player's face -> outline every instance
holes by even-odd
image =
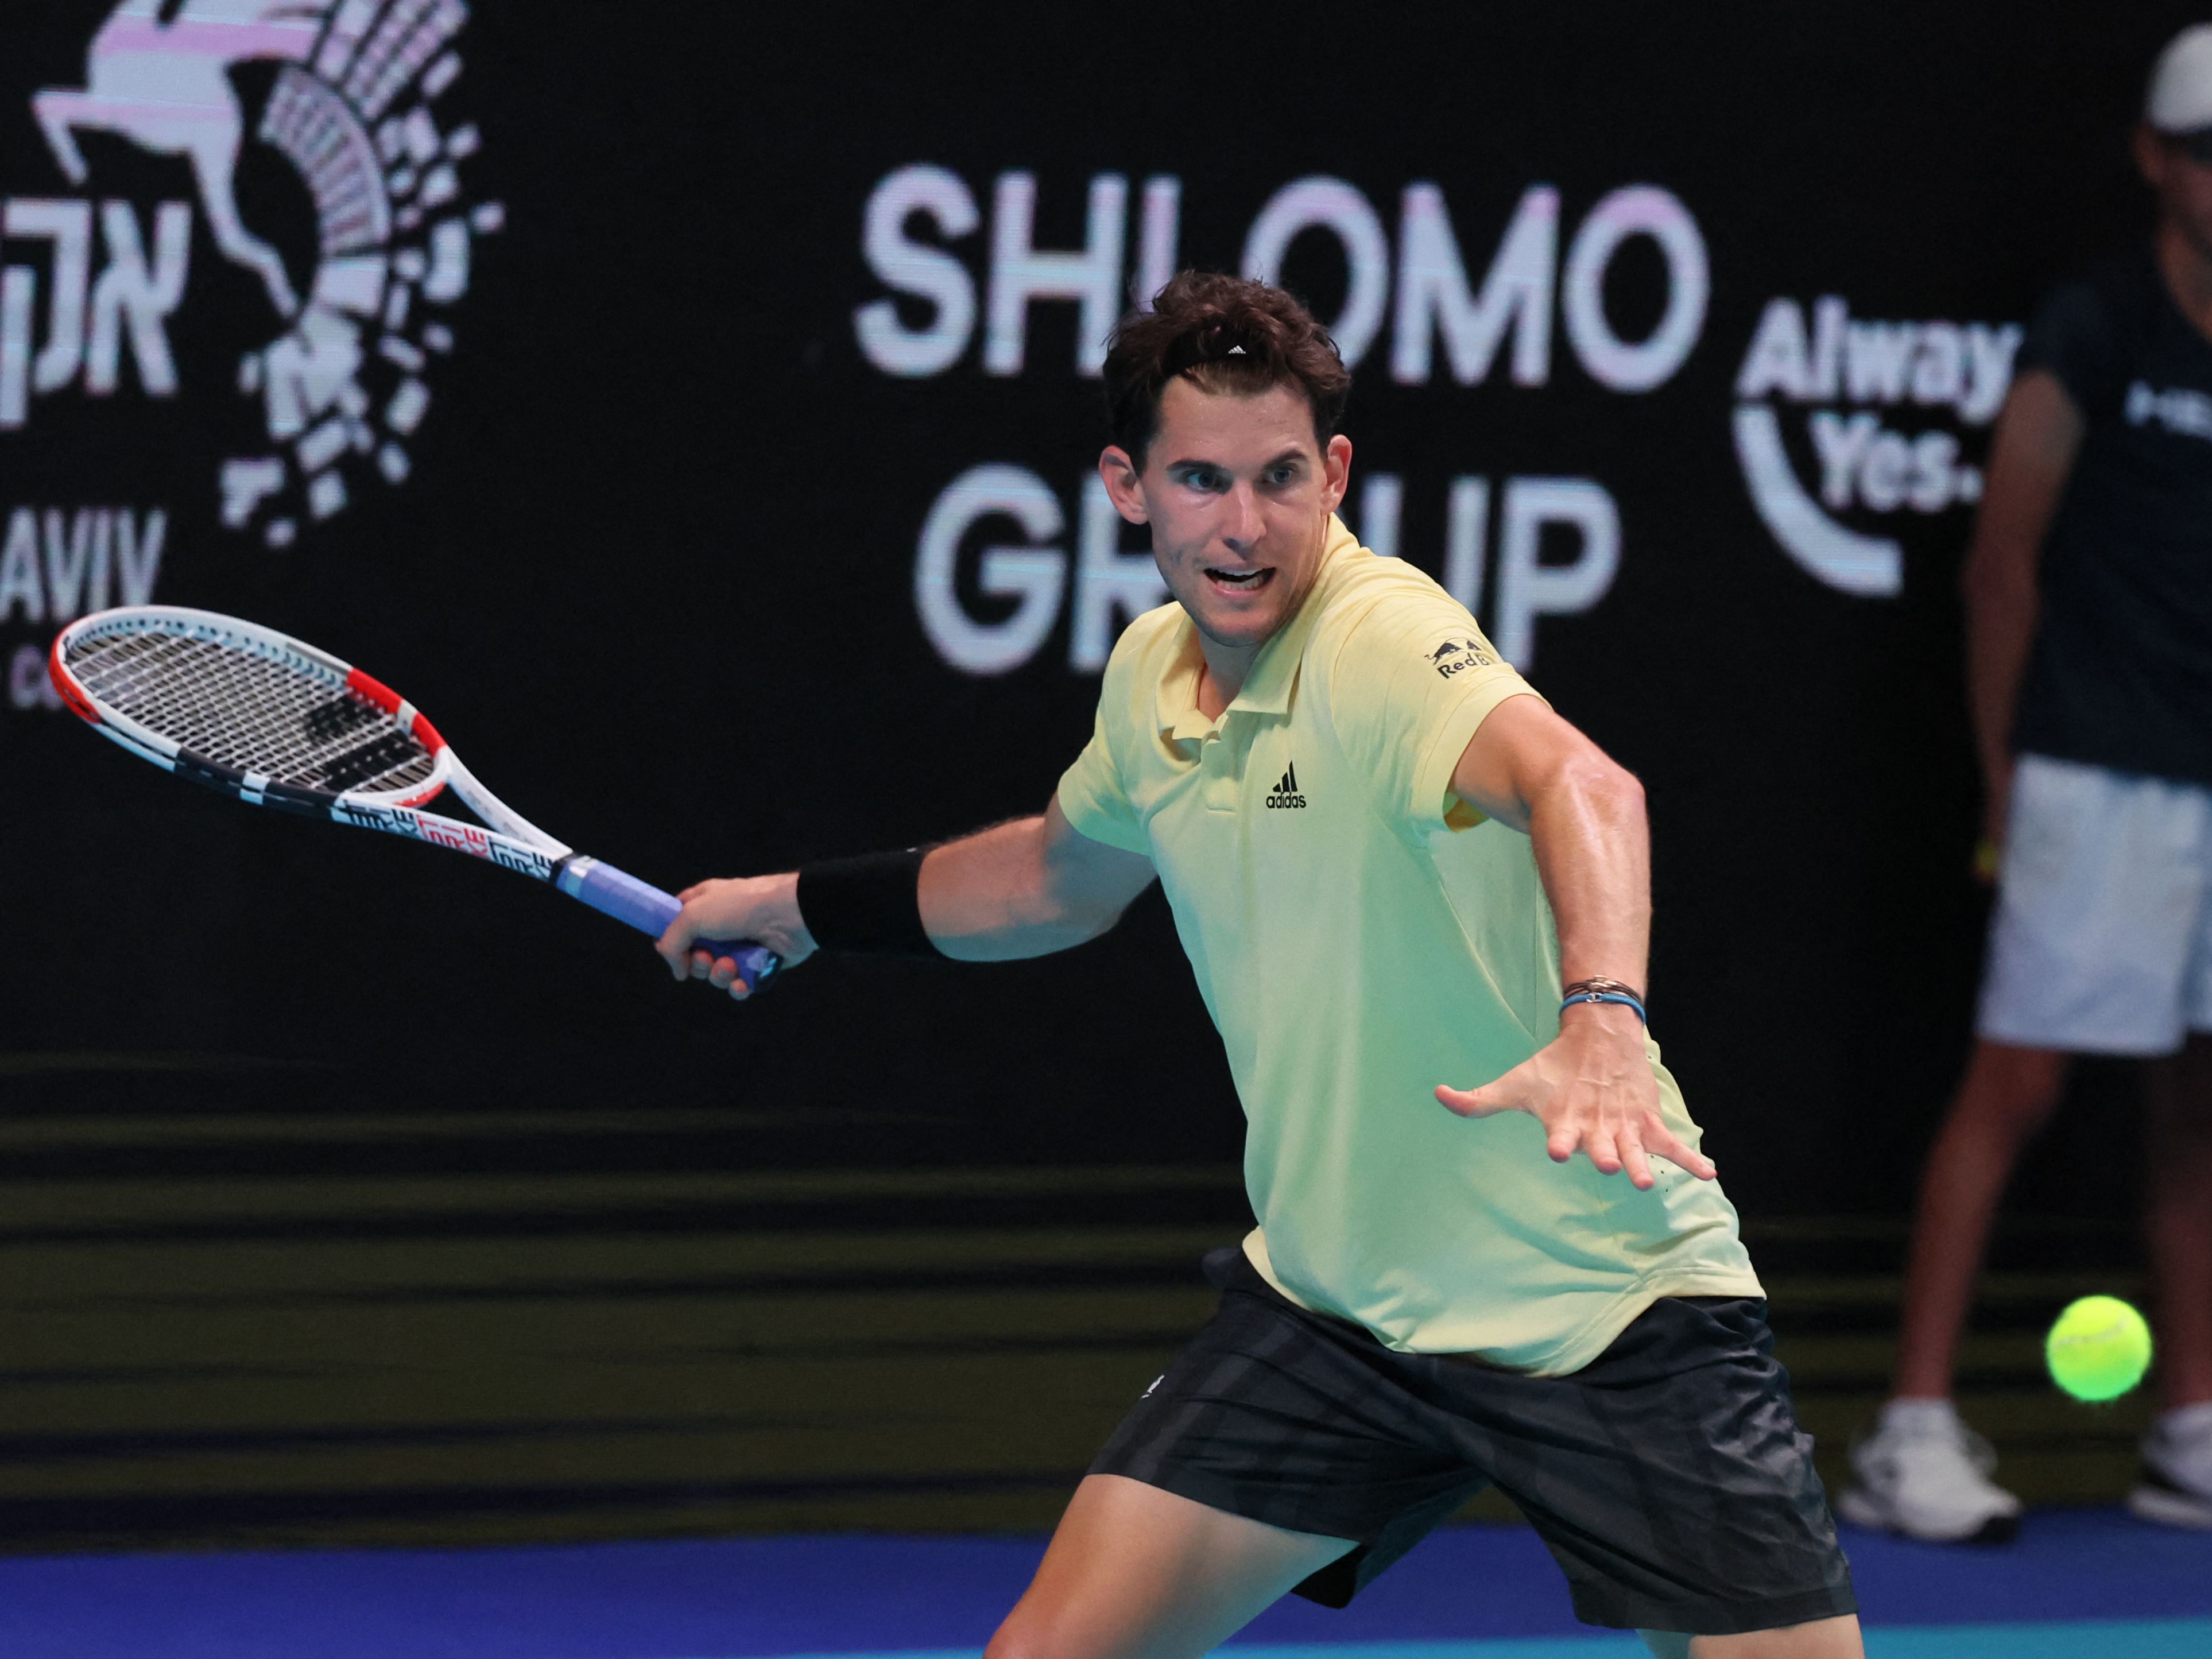
[[[1318,574],[1329,519],[1345,494],[1352,446],[1341,434],[1320,444],[1309,403],[1297,386],[1279,385],[1254,396],[1210,395],[1180,378],[1164,388],[1156,435],[1139,473],[1122,450],[1109,447],[1100,465],[1117,507],[1127,520],[1151,526],[1155,558],[1170,592],[1208,641],[1230,649],[1256,648],[1292,617]]]

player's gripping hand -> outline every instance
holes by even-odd
[[[654,946],[678,980],[702,979],[742,1001],[752,988],[738,976],[737,964],[726,956],[717,958],[692,946],[696,939],[755,940],[777,953],[787,971],[818,949],[801,919],[796,897],[796,872],[766,877],[709,879],[688,887],[677,895],[684,907]]]
[[[1655,1182],[1649,1158],[1661,1156],[1703,1179],[1713,1179],[1717,1166],[1674,1135],[1662,1120],[1658,1085],[1646,1054],[1642,1023],[1626,1008],[1602,1006],[1567,1010],[1558,1039],[1491,1084],[1468,1091],[1439,1085],[1436,1096],[1445,1107],[1463,1116],[1481,1117],[1516,1109],[1534,1116],[1547,1130],[1547,1151],[1554,1162],[1565,1163],[1580,1149],[1602,1174],[1626,1171],[1638,1189],[1649,1189]]]

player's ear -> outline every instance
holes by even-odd
[[[1334,512],[1340,505],[1347,491],[1352,448],[1350,440],[1341,433],[1330,438],[1323,452],[1326,510]]]
[[[1112,501],[1121,519],[1136,526],[1148,523],[1148,511],[1139,468],[1127,452],[1116,446],[1108,446],[1101,453],[1097,469]]]

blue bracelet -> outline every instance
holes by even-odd
[[[1580,1004],[1613,1004],[1631,1008],[1648,1030],[1648,1014],[1642,1002],[1633,996],[1621,993],[1592,991],[1576,994],[1566,998],[1559,1006],[1563,1014],[1566,1008]]]

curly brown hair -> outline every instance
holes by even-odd
[[[1333,339],[1297,298],[1279,287],[1221,273],[1186,270],[1175,276],[1155,297],[1152,308],[1127,316],[1111,335],[1103,372],[1110,441],[1127,452],[1140,471],[1157,429],[1160,399],[1167,384],[1180,374],[1208,393],[1251,396],[1278,385],[1296,385],[1310,403],[1317,441],[1324,446],[1338,429],[1351,387],[1351,376]]]

